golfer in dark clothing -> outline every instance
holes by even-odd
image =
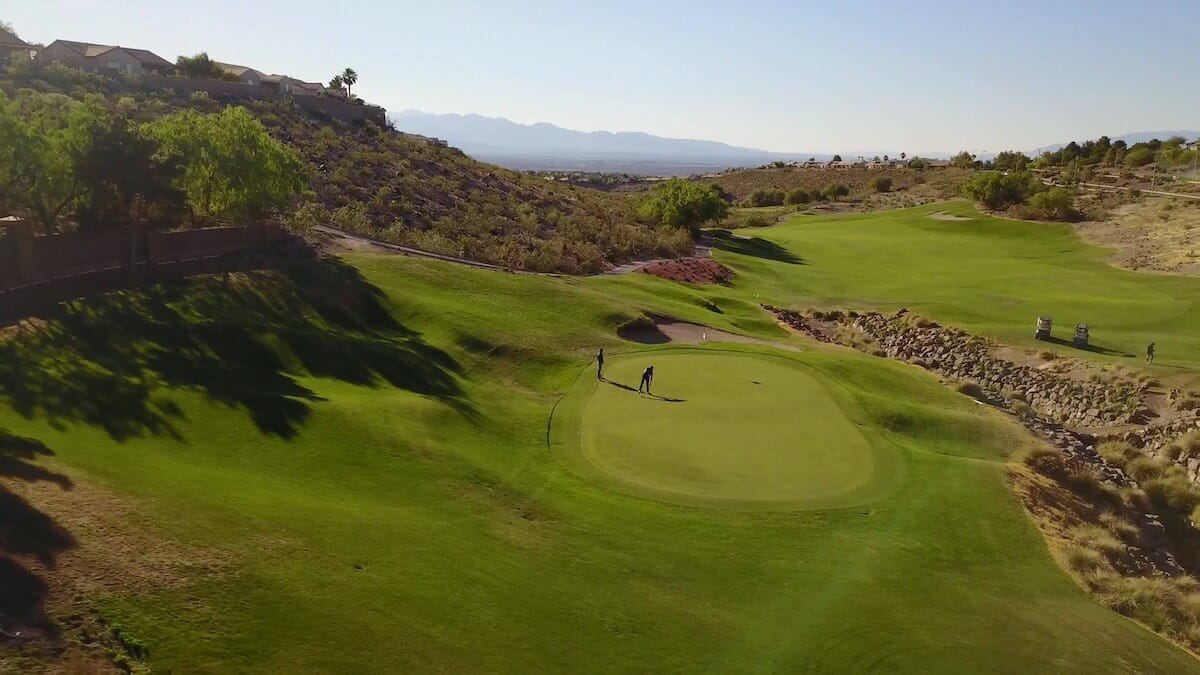
[[[1155,343],[1151,342],[1147,347],[1146,352],[1146,357],[1147,363],[1152,363],[1154,359],[1155,355]]]
[[[605,359],[603,347],[601,347],[598,352],[597,357],[597,380],[603,380],[603,375],[602,373]]]
[[[653,373],[654,369],[653,366],[650,366],[643,372],[639,386],[639,393],[641,393],[644,387],[646,393],[651,393],[651,386],[653,378]]]

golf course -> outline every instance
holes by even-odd
[[[1016,420],[955,391],[916,366],[806,339],[781,327],[760,305],[919,312],[940,323],[1031,348],[1037,315],[1053,315],[1058,332],[1087,322],[1098,350],[1073,355],[1139,367],[1146,342],[1158,341],[1154,374],[1187,378],[1200,364],[1200,279],[1120,271],[1064,226],[996,219],[956,202],[872,214],[805,215],[717,240],[713,257],[736,273],[730,285],[687,285],[642,274],[584,277],[505,273],[362,250],[286,269],[197,278],[79,300],[0,342],[0,431],[37,448],[36,467],[63,480],[24,480],[28,507],[58,519],[65,536],[38,538],[36,548],[122,638],[141,646],[138,665],[160,672],[1055,672],[1198,672],[1195,656],[1094,600],[1057,562],[1008,482],[1008,468],[1037,441]],[[665,316],[762,340],[758,343],[644,344],[619,338],[618,328]],[[651,393],[637,391],[641,373],[655,367]],[[601,380],[593,357],[601,346],[609,354]],[[43,603],[69,602],[50,591]]]

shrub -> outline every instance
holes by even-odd
[[[1054,351],[1044,350],[1040,351],[1038,355],[1041,360],[1050,361],[1057,359],[1057,355]]]
[[[1019,418],[1024,419],[1030,418],[1033,414],[1033,410],[1029,404],[1023,401],[1017,400],[1012,405],[1012,410]]]
[[[1024,464],[1040,474],[1051,477],[1060,477],[1066,472],[1062,452],[1050,446],[1038,446],[1028,451],[1023,460]]]
[[[966,381],[957,385],[956,389],[958,392],[976,399],[981,400],[984,396],[984,392],[981,386],[974,382]]]
[[[755,215],[748,218],[745,222],[745,226],[751,228],[757,228],[770,226],[770,224],[766,219],[759,215]]]
[[[1123,441],[1105,441],[1097,445],[1097,451],[1104,459],[1119,466],[1124,466],[1126,462],[1140,455],[1130,444]]]
[[[1074,527],[1067,533],[1069,537],[1084,547],[1100,553],[1110,560],[1122,556],[1126,551],[1125,545],[1107,530],[1095,525],[1079,525]]]
[[[850,192],[849,188],[845,185],[840,183],[832,183],[825,187],[822,193],[827,199],[836,200],[842,197],[848,196]]]
[[[996,171],[981,171],[970,178],[961,188],[964,195],[991,208],[996,209],[1023,203],[1032,194],[1041,189],[1041,183],[1029,172],[1015,172],[1006,174]]]
[[[801,205],[806,204],[812,201],[812,197],[807,190],[800,188],[796,188],[788,193],[786,199],[786,203],[790,205]]]
[[[1078,214],[1074,206],[1074,198],[1066,189],[1056,187],[1030,196],[1028,202],[1030,208],[1037,217],[1048,220],[1067,221],[1076,219]]]
[[[1140,483],[1152,479],[1161,477],[1164,473],[1165,468],[1163,460],[1153,457],[1145,455],[1141,455],[1128,462],[1124,467],[1127,474]]]
[[[783,205],[785,200],[785,194],[780,190],[757,190],[750,195],[749,201],[751,205],[755,207],[776,206]]]
[[[889,192],[892,186],[893,182],[892,178],[887,176],[877,176],[872,178],[869,184],[873,190],[879,193],[885,193]]]
[[[1080,546],[1071,545],[1066,548],[1064,555],[1068,567],[1078,572],[1090,572],[1105,569],[1107,566],[1103,557],[1099,552]]]
[[[1132,544],[1136,544],[1140,539],[1140,532],[1137,527],[1117,514],[1110,512],[1104,512],[1099,515],[1098,519],[1101,525],[1109,532],[1125,543]]]

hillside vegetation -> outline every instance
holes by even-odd
[[[308,188],[275,214],[300,226],[328,223],[403,244],[528,270],[588,273],[638,256],[671,255],[688,251],[692,245],[688,232],[637,222],[634,202],[624,197],[543,180],[475,161],[456,150],[426,139],[367,124],[350,125],[306,112],[288,101],[232,101],[213,98],[202,91],[185,98],[168,91],[142,89],[136,80],[117,80],[55,64],[46,67],[10,69],[0,81],[0,90],[16,100],[39,94],[67,109],[88,101],[127,121],[135,133],[140,124],[183,110],[215,114],[231,104],[243,105],[300,159]]]

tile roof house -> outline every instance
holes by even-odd
[[[34,47],[22,40],[13,33],[0,26],[0,62],[5,62],[17,59],[29,60],[34,52],[36,51]]]
[[[249,67],[233,64],[217,62],[216,65],[226,72],[237,77],[240,83],[253,86],[258,86],[262,84],[266,78],[277,78],[280,76],[268,76],[261,72]]]
[[[172,63],[147,50],[64,40],[55,40],[43,50],[39,56],[39,60],[47,62],[62,62],[68,65],[91,69],[102,69],[130,75],[156,75],[167,74],[173,67]]]

